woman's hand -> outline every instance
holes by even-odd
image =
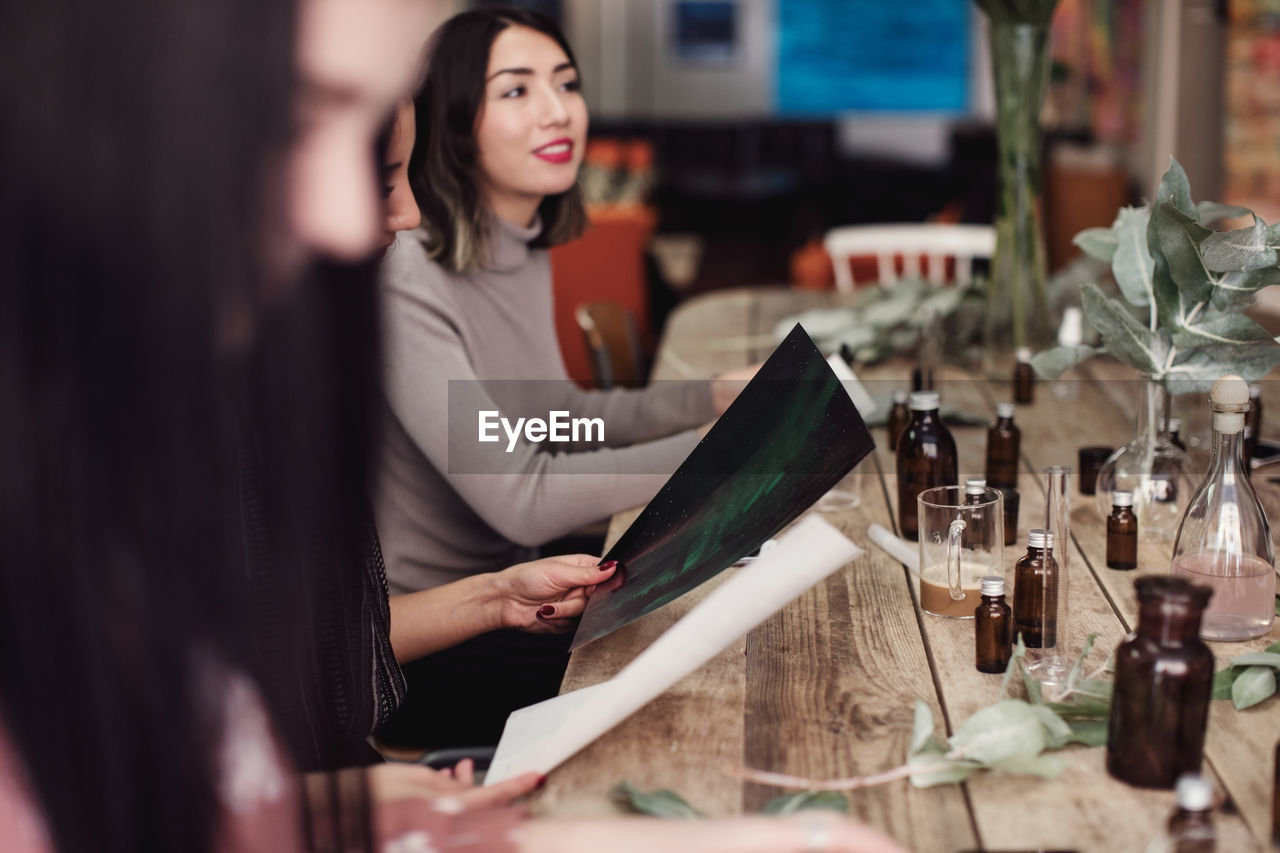
[[[545,781],[545,776],[537,773],[527,773],[488,787],[476,787],[474,781],[474,766],[471,759],[465,759],[452,768],[437,770],[418,764],[390,763],[372,766],[369,770],[369,791],[374,801],[382,803],[407,799],[424,799],[434,801],[441,810],[450,811],[490,808],[505,806],[536,789]]]
[[[599,558],[586,555],[570,555],[553,557],[516,565],[496,574],[494,579],[498,587],[502,626],[538,633],[563,633],[572,629],[574,621],[585,609],[587,599],[597,585],[612,578],[618,568],[614,561],[599,565]]]
[[[733,370],[716,375],[711,381],[712,402],[717,414],[722,414],[736,398],[741,391],[755,375],[762,364],[758,364],[747,367]]]

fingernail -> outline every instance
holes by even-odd
[[[540,607],[538,611],[538,615],[544,617],[550,617],[554,615],[556,611],[554,606],[548,604]]]
[[[614,568],[617,564],[617,560],[611,560],[606,562],[599,565],[598,568],[601,572],[607,571]]]
[[[548,775],[542,774],[535,785],[533,790],[538,790],[542,789],[546,784],[548,779]]]

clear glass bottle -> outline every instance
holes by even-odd
[[[1180,775],[1200,771],[1215,661],[1210,650],[1199,638],[1202,614],[1214,591],[1178,577],[1158,575],[1139,578],[1135,583],[1139,608],[1138,628],[1119,645],[1115,654],[1115,681],[1109,721],[1106,766],[1111,776],[1138,787],[1172,788]]]
[[[1013,372],[1013,394],[1015,403],[1022,404],[1031,404],[1034,400],[1034,372],[1030,362],[1032,355],[1030,348],[1021,347],[1016,350],[1016,360]]]
[[[999,403],[997,407],[997,420],[989,429],[987,435],[985,475],[987,483],[995,488],[1015,488],[1017,484],[1017,473],[1020,448],[1020,430],[1014,423],[1015,406],[1011,403]]]
[[[1132,496],[1130,492],[1118,491],[1113,493],[1113,509],[1107,519],[1106,556],[1106,565],[1110,568],[1120,570],[1132,570],[1137,568],[1138,538],[1138,521],[1132,510]]]
[[[1099,469],[1096,482],[1095,499],[1100,517],[1104,519],[1110,514],[1113,491],[1132,492],[1134,513],[1138,518],[1141,538],[1145,541],[1173,542],[1181,518],[1185,511],[1189,490],[1183,476],[1191,469],[1187,454],[1172,442],[1165,428],[1171,403],[1169,391],[1158,382],[1146,380],[1138,397],[1134,439],[1113,453]]]
[[[1044,648],[1054,646],[1056,641],[1056,620],[1058,589],[1058,568],[1053,556],[1054,535],[1042,529],[1033,529],[1028,533],[1027,552],[1015,565],[1013,619],[1015,636],[1020,634],[1027,648]]]
[[[1189,503],[1178,532],[1173,553],[1171,573],[1208,586],[1215,592],[1203,619],[1202,636],[1210,640],[1239,641],[1269,633],[1275,618],[1275,584],[1274,555],[1268,520],[1246,473],[1242,444],[1244,416],[1249,406],[1249,390],[1241,378],[1229,375],[1215,382],[1209,398],[1213,412],[1213,443],[1208,472]]]
[[[908,395],[906,389],[896,389],[893,393],[893,403],[888,415],[887,424],[887,431],[888,447],[891,451],[896,449],[898,439],[910,420],[910,411],[907,405]]]
[[[1012,611],[1005,599],[1005,582],[1003,577],[984,577],[981,582],[981,602],[975,610],[975,657],[977,670],[986,673],[1004,673],[1011,657],[1012,641]]]
[[[917,497],[923,490],[939,486],[956,486],[958,482],[958,470],[956,446],[952,436],[939,417],[939,394],[933,391],[922,391],[911,394],[909,402],[912,418],[900,436],[896,453],[896,463],[899,521],[904,538],[914,541],[918,539],[918,518]]]

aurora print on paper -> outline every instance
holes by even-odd
[[[782,529],[848,473],[875,446],[865,424],[827,362],[798,323],[732,404],[603,559],[621,561],[625,568],[592,595],[573,641],[574,649],[666,604],[719,573]]]

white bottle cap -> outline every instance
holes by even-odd
[[[904,389],[895,389],[892,398],[894,404],[905,404],[908,399],[908,392]]]
[[[1176,784],[1176,801],[1179,808],[1189,811],[1203,811],[1211,808],[1213,804],[1213,788],[1207,780],[1197,774],[1187,773],[1179,777]]]
[[[912,411],[933,411],[939,409],[939,394],[935,391],[919,391],[911,393],[909,406]]]
[[[1005,581],[1003,577],[989,576],[981,578],[981,586],[980,591],[981,595],[990,597],[1001,596],[1005,594]]]
[[[1226,375],[1215,381],[1210,392],[1210,401],[1213,414],[1213,430],[1224,433],[1238,433],[1244,429],[1244,414],[1249,408],[1249,388],[1241,377],[1234,375]]]
[[[1028,547],[1040,549],[1052,548],[1054,541],[1054,535],[1051,531],[1047,531],[1042,529],[1031,529],[1028,534]]]
[[[996,408],[998,417],[1003,418],[1013,418],[1016,410],[1014,403],[999,403]]]
[[[1112,496],[1112,501],[1113,507],[1131,507],[1133,504],[1133,496],[1131,492],[1127,491],[1115,491]]]
[[[976,494],[980,495],[986,492],[986,478],[967,478],[965,482],[965,493],[968,495]]]
[[[1030,361],[1032,357],[1032,350],[1028,347],[1018,347],[1015,354],[1017,362],[1025,363]]]
[[[1083,316],[1080,308],[1073,306],[1064,308],[1062,320],[1058,332],[1058,345],[1066,347],[1076,347],[1081,345],[1083,341]]]
[[[1168,419],[1168,429],[1171,434],[1180,432],[1182,422],[1180,418],[1172,417]]]
[[[1258,399],[1260,398],[1262,390],[1260,385],[1256,383],[1249,383],[1249,395],[1251,400]]]

